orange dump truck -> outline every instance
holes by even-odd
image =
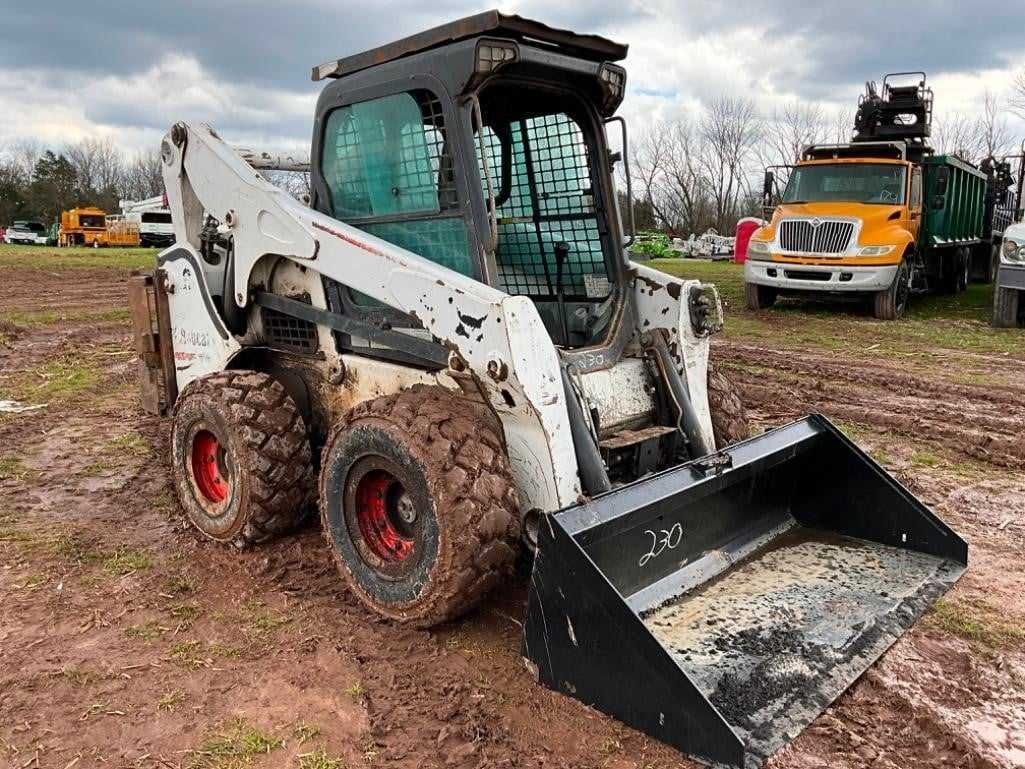
[[[127,221],[123,216],[107,215],[105,211],[96,207],[81,207],[62,212],[58,240],[58,246],[123,246],[127,247],[138,246],[140,242],[138,223]]]

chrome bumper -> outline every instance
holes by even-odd
[[[874,266],[802,265],[748,259],[745,263],[744,275],[746,282],[786,290],[837,292],[874,292],[890,288],[899,265]]]

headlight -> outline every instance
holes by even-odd
[[[1004,238],[1001,249],[1001,256],[1004,261],[1015,262],[1025,262],[1025,244],[1019,242],[1008,238]]]
[[[888,254],[894,250],[894,246],[890,245],[878,245],[874,246],[866,246],[861,248],[859,252],[859,256],[882,256]]]
[[[750,239],[748,246],[748,254],[761,254],[766,255],[770,254],[769,244],[767,242],[758,240]]]

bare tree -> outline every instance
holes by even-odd
[[[300,171],[267,170],[261,172],[265,179],[272,184],[282,189],[298,200],[309,200],[312,191],[309,173]]]
[[[980,120],[972,119],[963,113],[954,111],[936,117],[933,122],[932,139],[938,150],[942,153],[956,156],[968,162],[975,162],[984,152],[982,137],[980,133]]]
[[[1015,77],[1011,87],[1011,94],[1008,101],[1010,110],[1025,120],[1025,67],[1023,67]]]
[[[164,188],[160,155],[156,149],[138,153],[126,167],[121,193],[123,198],[131,200],[142,200],[163,194]]]
[[[707,179],[715,211],[715,228],[720,231],[727,231],[736,220],[751,192],[750,165],[756,147],[762,136],[763,127],[752,101],[742,97],[720,96],[710,104],[699,124],[702,147],[699,160]]]
[[[833,143],[840,144],[845,144],[850,142],[853,134],[854,112],[850,109],[845,108],[837,111],[834,115],[830,130],[830,139]]]
[[[827,132],[827,124],[821,105],[796,101],[792,101],[774,109],[770,118],[764,125],[764,137],[765,165],[784,165],[793,163],[800,159],[803,149],[809,145],[822,142]]]
[[[125,161],[121,152],[110,138],[99,139],[87,138],[76,144],[68,146],[64,153],[75,169],[84,192],[101,194],[108,197],[116,197],[122,187],[125,169]]]
[[[984,95],[983,111],[979,118],[978,130],[982,153],[982,157],[998,157],[1006,154],[1011,143],[1011,135],[1001,101],[997,96],[987,89]]]

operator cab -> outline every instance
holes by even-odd
[[[621,234],[604,126],[622,100],[626,72],[612,62],[625,58],[627,48],[597,36],[578,35],[492,10],[371,51],[316,67],[313,80],[333,78],[318,101],[312,157],[312,206],[320,211],[512,295],[531,298],[556,346],[569,350],[606,345],[619,326],[624,265]],[[399,327],[416,322],[342,286],[329,287],[334,310]],[[350,349],[361,351],[358,340],[349,340]]]

